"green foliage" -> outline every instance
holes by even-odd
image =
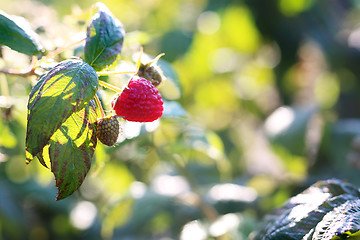
[[[98,78],[95,71],[86,63],[77,59],[72,59],[61,62],[41,77],[29,95],[26,141],[26,162],[30,163],[34,156],[38,156],[39,161],[47,168],[44,158],[49,158],[51,162],[51,170],[54,174],[56,179],[56,185],[59,190],[57,200],[67,197],[77,190],[82,183],[86,175],[90,168],[92,159],[96,145],[96,136],[93,124],[97,118],[95,106],[89,106],[91,99],[93,99],[98,87]],[[49,148],[43,148],[48,144]]]
[[[284,218],[277,234],[298,229],[301,234],[329,233],[328,239],[359,239],[356,211],[360,168],[359,94],[360,86],[358,26],[359,5],[354,1],[334,3],[325,0],[227,1],[204,0],[106,1],[106,5],[92,1],[6,1],[1,4],[7,18],[0,21],[0,179],[0,239],[222,239],[252,239],[257,232],[279,227],[279,216],[298,216],[299,224],[289,225]],[[111,101],[126,86],[135,71],[140,75],[155,80],[162,79],[159,90],[164,100],[164,114],[158,121],[144,124],[119,119],[120,135],[112,148],[94,139],[96,130],[93,123],[104,116],[112,116]],[[298,193],[311,199],[294,206],[287,200]],[[24,16],[31,24],[33,31],[18,23],[13,15]],[[334,180],[321,182],[302,192],[319,179],[346,179],[354,185]],[[267,222],[267,214],[280,207],[284,210]],[[26,157],[39,160],[24,165],[24,147],[28,150]],[[10,32],[14,35],[9,42],[1,42]],[[309,216],[296,215],[301,207]],[[58,78],[50,72],[60,73]],[[317,189],[318,195],[310,190]]]
[[[11,16],[7,14],[3,11],[0,11],[0,43],[7,46],[16,51],[29,55],[36,55],[42,52],[42,47],[39,42],[39,38],[37,34],[32,30],[28,21],[21,17],[15,16]]]
[[[96,120],[96,114],[95,103],[93,102],[79,111],[72,114],[57,130],[52,136],[49,143],[49,156],[51,163],[51,170],[54,174],[56,179],[56,185],[59,190],[57,200],[65,198],[69,196],[80,187],[86,175],[90,168],[97,141],[94,126],[92,125]]]
[[[100,71],[108,67],[118,58],[118,54],[121,52],[123,44],[125,32],[119,20],[114,17],[104,4],[97,4],[98,12],[94,16],[87,30],[86,41],[85,48],[84,49],[85,61],[91,65],[96,71]]]
[[[95,71],[86,63],[80,60],[74,59],[62,61],[46,74],[41,77],[30,93],[28,107],[28,118],[26,144],[27,158],[28,164],[32,158],[40,153],[53,135],[72,114],[77,112],[89,104],[91,100],[94,96],[98,87],[98,78]],[[81,129],[84,124],[74,124],[73,128]],[[85,117],[89,117],[87,113]],[[78,137],[76,135],[71,138]]]

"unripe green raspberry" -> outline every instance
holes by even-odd
[[[97,121],[96,125],[97,127],[96,137],[104,144],[108,146],[112,146],[116,143],[119,133],[119,123],[117,119],[117,116],[108,116],[106,117],[101,119]]]

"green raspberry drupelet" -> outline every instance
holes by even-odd
[[[116,143],[119,133],[119,123],[117,119],[117,116],[108,116],[101,119],[96,122],[97,129],[96,134],[98,139],[104,144],[108,146],[112,146]]]

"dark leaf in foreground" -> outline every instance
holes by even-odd
[[[321,240],[352,239],[358,239],[360,231],[360,193],[358,188],[348,183],[338,180],[328,180],[316,183],[300,194],[288,200],[286,204],[281,208],[277,210],[274,214],[267,217],[263,226],[254,238],[256,240],[264,239],[269,240],[297,240],[304,239]]]

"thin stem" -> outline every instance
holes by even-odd
[[[33,74],[37,75],[37,74],[33,72],[17,71],[19,70],[9,69],[2,69],[1,71],[0,69],[0,73],[2,73],[10,75],[15,75],[22,76],[35,75]]]
[[[120,92],[123,90],[115,86],[100,80],[99,81],[99,85],[112,90],[116,92]]]
[[[116,75],[119,74],[135,74],[135,72],[133,71],[126,71],[122,72],[118,71],[106,71],[102,72],[97,72],[97,75],[100,76]]]
[[[69,44],[63,47],[61,47],[51,52],[46,56],[44,57],[47,58],[52,58],[57,55],[64,51],[65,51],[65,50],[80,44],[82,42],[87,38],[83,38],[83,39],[77,41]]]
[[[101,103],[97,95],[95,93],[95,97],[94,97],[97,107],[98,105],[98,110],[101,117],[102,118],[106,117],[105,116],[105,113],[103,108],[102,107]]]
[[[36,56],[33,56],[32,59],[30,66],[25,69],[21,70],[8,69],[4,69],[0,70],[0,73],[2,73],[10,75],[26,76],[35,75],[39,76],[40,75],[36,73],[35,70],[37,62],[37,60]]]
[[[9,88],[7,79],[4,75],[0,75],[0,95],[5,96],[9,96]]]

